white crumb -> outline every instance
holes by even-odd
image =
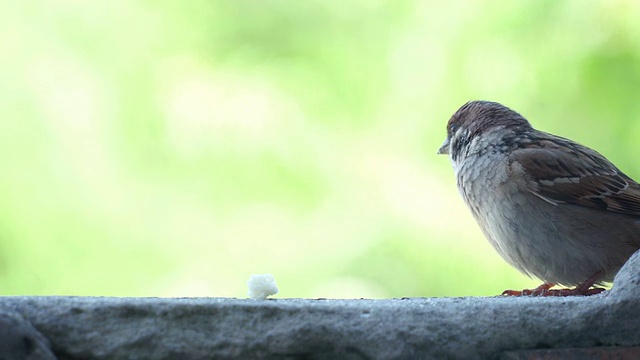
[[[278,294],[278,289],[274,277],[270,274],[253,274],[250,278],[247,283],[249,290],[248,295],[250,299],[257,300],[265,300],[268,296]]]

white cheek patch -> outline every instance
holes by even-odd
[[[451,156],[450,155],[450,160],[453,170],[454,170],[454,174],[457,175],[459,171],[462,166],[462,164],[456,161],[455,162]]]
[[[461,142],[465,142],[465,139],[468,135],[468,131],[458,130],[451,139],[450,144],[450,148],[449,157],[455,174],[459,174],[458,173],[467,159],[467,153],[468,149],[474,146],[477,142],[477,138],[474,138],[471,143],[465,144],[461,144]],[[454,159],[453,155],[457,155],[457,159]]]

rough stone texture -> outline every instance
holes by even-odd
[[[474,298],[423,298],[380,300],[313,300],[291,299],[257,301],[240,299],[204,298],[165,299],[161,298],[15,297],[0,298],[0,312],[24,318],[49,340],[58,359],[217,359],[221,358],[258,359],[404,359],[427,358],[459,359],[492,358],[545,358],[572,348],[586,349],[635,351],[624,347],[640,346],[640,254],[635,254],[618,276],[611,291],[589,297],[552,298],[506,297]],[[541,349],[537,354],[522,351]]]
[[[576,360],[593,359],[626,360],[636,360],[640,359],[640,347],[593,347],[589,348],[550,349],[518,350],[520,351],[508,351],[503,353],[499,360],[536,360],[540,359],[549,360]]]
[[[0,359],[5,360],[21,360],[25,359],[34,360],[50,360],[55,358],[49,347],[47,339],[40,334],[34,327],[17,313],[9,312],[0,312]]]

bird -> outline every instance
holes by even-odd
[[[517,112],[497,102],[485,101],[469,101],[459,108],[447,122],[447,138],[436,153],[448,155],[454,171],[459,192],[485,236],[505,261],[526,275],[544,282],[534,289],[506,290],[501,294],[511,296],[555,296],[594,295],[606,290],[600,286],[612,282],[615,275],[633,253],[640,249],[640,185],[616,167],[612,162],[596,151],[577,142],[533,128],[527,119]],[[565,287],[556,290],[556,285]]]

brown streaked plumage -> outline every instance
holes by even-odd
[[[525,274],[539,278],[546,283],[534,290],[521,292],[507,291],[507,294],[562,295],[590,295],[603,289],[589,289],[592,285],[611,281],[619,269],[634,252],[640,248],[640,185],[622,172],[606,158],[594,150],[565,138],[536,130],[518,113],[498,103],[483,101],[473,101],[464,105],[452,116],[447,125],[447,138],[437,153],[449,155],[457,178],[460,192],[489,241],[506,260]],[[576,285],[575,289],[550,290],[554,284]]]

